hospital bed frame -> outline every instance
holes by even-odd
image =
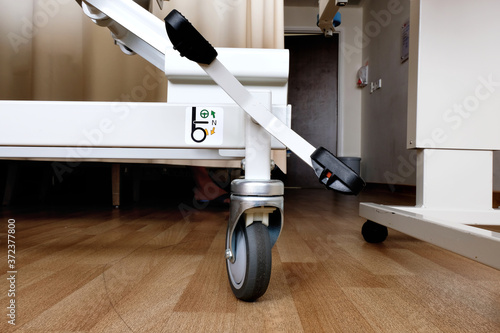
[[[283,226],[283,201],[284,187],[282,181],[270,180],[271,164],[271,149],[290,149],[314,170],[320,182],[330,189],[346,194],[358,194],[365,185],[364,181],[353,171],[324,148],[315,148],[289,128],[291,107],[286,104],[288,72],[288,54],[286,50],[252,49],[214,49],[179,12],[174,10],[162,21],[148,11],[153,4],[149,1],[115,0],[77,0],[86,15],[98,25],[109,28],[116,44],[127,54],[138,54],[164,72],[168,79],[168,103],[96,102],[0,101],[0,159],[36,159],[74,161],[96,160],[115,161],[190,159],[217,160],[244,160],[245,179],[235,179],[231,185],[231,200],[225,255],[229,282],[236,297],[246,301],[253,301],[264,294],[269,283],[271,268],[271,249],[277,240]]]

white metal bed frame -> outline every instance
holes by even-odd
[[[199,47],[191,40],[197,40],[198,33],[180,13],[172,11],[163,22],[145,9],[151,8],[151,1],[116,0],[77,0],[83,10],[97,25],[109,28],[116,43],[127,54],[137,53],[164,72],[168,79],[169,102],[165,103],[87,102],[0,101],[0,159],[34,159],[74,161],[101,160],[112,161],[201,159],[206,160],[245,160],[245,180],[235,180],[232,185],[230,217],[228,224],[225,255],[231,287],[238,299],[253,301],[264,293],[269,282],[271,266],[271,248],[279,237],[283,224],[283,183],[270,179],[271,163],[271,148],[280,149],[289,148],[311,167],[327,188],[348,194],[357,194],[365,185],[358,175],[321,147],[317,149],[289,128],[291,107],[287,105],[288,55],[287,50],[250,49],[214,49],[199,35],[215,54],[209,61],[190,61],[179,56],[175,48],[183,55],[187,43],[189,48]],[[165,31],[165,27],[171,40],[188,30],[189,35],[173,47]],[[248,91],[242,83],[253,90]]]

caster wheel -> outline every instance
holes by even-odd
[[[259,222],[255,222],[247,227],[241,224],[235,229],[233,238],[234,242],[233,246],[235,261],[226,260],[226,264],[228,276],[232,291],[237,298],[244,301],[254,301],[266,292],[270,279],[272,262],[270,238],[268,230],[266,226]]]
[[[371,243],[380,243],[384,241],[387,237],[388,235],[388,231],[387,227],[384,226],[369,220],[364,223],[364,224],[362,228],[362,235],[366,242]]]

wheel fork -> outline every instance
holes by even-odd
[[[254,222],[258,221],[264,224],[268,227],[271,245],[274,246],[282,230],[284,218],[283,213],[283,202],[284,186],[282,182],[278,180],[264,180],[258,181],[254,180],[236,179],[231,184],[231,197],[230,212],[227,231],[225,257],[233,263],[235,259],[234,254],[234,242],[233,240],[234,232],[238,223],[245,223],[246,228]]]

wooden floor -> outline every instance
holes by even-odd
[[[0,268],[0,332],[39,332],[344,332],[500,332],[500,272],[394,231],[390,230],[388,240],[380,245],[365,244],[359,232],[363,221],[357,214],[359,201],[399,204],[412,204],[415,197],[366,190],[360,197],[346,197],[324,190],[288,190],[285,196],[285,225],[282,235],[273,249],[273,269],[269,289],[265,295],[255,303],[238,302],[233,296],[226,278],[224,255],[224,241],[228,212],[223,209],[208,209],[197,211],[173,206],[138,207],[117,209],[84,207],[51,209],[30,208],[2,210]],[[16,327],[7,324],[8,289],[7,272],[7,219],[16,219]]]

